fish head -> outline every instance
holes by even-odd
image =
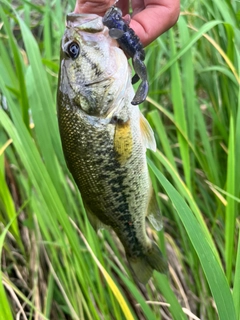
[[[126,82],[120,86],[120,82],[124,79],[128,80],[129,76],[128,64],[125,56],[121,49],[119,49],[116,41],[109,36],[108,29],[102,22],[102,17],[94,14],[76,14],[72,13],[67,16],[67,26],[61,42],[60,65],[59,82],[58,91],[60,95],[66,95],[72,105],[91,115],[104,117],[110,110],[114,100],[119,96],[118,92],[123,90],[118,87],[122,88]],[[119,79],[119,83],[114,80]]]

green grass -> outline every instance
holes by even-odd
[[[66,167],[62,152],[56,117],[56,95],[59,58],[59,43],[65,27],[64,21],[66,13],[74,9],[74,1],[46,1],[44,6],[26,1],[19,1],[17,5],[5,0],[0,5],[0,220],[0,268],[0,315],[4,320],[17,318],[32,319],[38,315],[45,319],[168,319],[193,319],[190,314],[202,319],[240,320],[240,236],[239,231],[240,169],[240,4],[236,1],[181,1],[181,17],[176,26],[160,37],[147,48],[146,62],[150,81],[149,97],[141,107],[154,129],[158,149],[156,153],[148,152],[149,168],[163,216],[164,230],[157,233],[148,229],[150,234],[167,254],[170,267],[169,277],[155,273],[149,284],[144,288],[135,284],[128,269],[123,251],[112,232],[104,231],[99,235],[95,234],[88,222],[80,195]]]

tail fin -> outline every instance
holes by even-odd
[[[168,265],[166,260],[163,256],[162,253],[159,248],[155,242],[151,242],[152,246],[151,248],[146,254],[136,258],[127,257],[129,263],[132,270],[134,274],[141,283],[146,284],[152,275],[153,271],[154,270],[155,270],[161,273],[168,273]]]

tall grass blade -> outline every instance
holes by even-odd
[[[166,276],[160,274],[156,274],[155,277],[157,281],[157,285],[159,289],[163,294],[166,300],[170,305],[169,309],[171,313],[174,320],[186,320],[187,318],[182,309],[178,301],[171,288],[168,280]]]
[[[233,284],[233,298],[236,311],[237,319],[238,320],[240,320],[240,231],[239,220],[236,224],[236,225],[238,229],[238,239],[236,245],[236,259],[235,272]],[[240,196],[239,195],[240,189],[240,183],[239,185],[240,177],[240,171],[239,167],[240,159],[240,87],[239,85],[238,92],[238,110],[236,120],[236,124],[235,145],[235,165],[236,163],[235,172],[235,177],[236,195]],[[239,75],[240,73],[240,54],[238,51],[237,55],[239,71]]]
[[[182,87],[184,95],[184,99],[185,115],[187,124],[188,132],[188,137],[192,144],[194,144],[195,136],[194,138],[195,132],[195,118],[196,100],[194,86],[195,79],[194,78],[194,70],[193,61],[192,48],[190,48],[181,58],[182,69],[186,71],[182,75]],[[185,47],[185,44],[189,41],[190,37],[189,30],[186,23],[185,19],[182,17],[180,17],[178,22],[180,42],[181,47]]]
[[[92,257],[95,262],[102,273],[112,291],[120,305],[124,314],[126,318],[126,319],[133,320],[134,320],[134,318],[124,298],[119,290],[113,280],[105,269],[99,261],[89,245],[87,241],[79,229],[78,228],[79,233]],[[75,228],[77,227],[75,223],[72,221],[70,221],[74,224]]]
[[[41,319],[46,320],[50,320],[44,316],[35,306],[15,285],[6,277],[4,273],[1,273],[0,278],[2,278],[3,283],[5,284],[14,291],[15,294],[22,299],[25,304],[26,304],[34,310],[36,310],[37,313]],[[10,318],[6,318],[6,320],[11,319],[13,318],[11,316]],[[0,306],[1,308],[1,304]],[[5,320],[5,318],[3,319]]]
[[[235,230],[236,208],[236,204],[235,200],[231,197],[227,197],[226,215],[225,222],[226,220],[225,233],[225,248],[226,270],[227,278],[230,284],[231,283],[232,277],[232,268],[233,260],[234,244]],[[235,159],[235,131],[233,122],[233,118],[231,116],[230,121],[230,129],[229,138],[228,155],[227,178],[227,184],[226,191],[231,195],[235,196],[235,182],[236,184],[235,177],[236,173],[235,170],[236,166]]]
[[[214,243],[210,233],[208,229],[200,211],[192,195],[187,187],[177,172],[171,165],[168,160],[161,152],[157,151],[154,155],[165,167],[172,177],[174,182],[176,185],[179,193],[182,194],[187,201],[195,215],[196,218],[201,227],[205,237],[207,239],[209,246],[210,244],[211,249],[219,263],[219,265],[221,264],[218,252],[217,253],[216,247]]]
[[[211,21],[202,26],[187,42],[184,47],[177,52],[174,57],[171,58],[161,69],[151,81],[155,81],[156,79],[160,77],[160,75],[169,69],[172,65],[174,63],[192,47],[203,35],[203,34],[207,32],[216,26],[223,23],[223,21],[215,20],[216,21]]]
[[[0,209],[1,209],[3,216],[5,212],[5,217],[8,221],[12,221],[11,227],[10,229],[12,232],[16,240],[20,246],[23,251],[23,247],[21,246],[21,242],[19,230],[18,226],[17,221],[16,219],[12,220],[16,215],[16,213],[13,200],[10,193],[4,174],[5,174],[4,169],[4,157],[5,156],[1,155],[1,149],[0,152],[0,187],[1,185],[0,192]]]
[[[195,249],[200,261],[215,301],[220,320],[224,320],[229,319],[236,320],[236,315],[232,296],[225,276],[220,265],[212,251],[210,246],[204,235],[204,233],[191,211],[178,193],[150,160],[149,161],[150,167],[166,191],[180,217],[188,235]]]
[[[236,312],[237,320],[239,320],[240,318],[240,236],[239,225],[238,228],[238,236],[237,249],[237,253],[235,273],[233,289],[233,299]]]
[[[162,148],[160,149],[163,149],[164,153],[171,164],[174,168],[176,170],[177,170],[175,160],[174,162],[174,157],[171,146],[171,142],[170,139],[168,139],[167,133],[162,120],[157,110],[154,110],[150,112],[149,111],[148,116],[153,126],[157,133],[157,137],[159,138]]]
[[[4,245],[4,241],[8,231],[11,226],[12,222],[16,219],[16,216],[11,219],[11,220],[5,227],[0,236],[0,302],[1,300],[0,307],[0,314],[3,320],[4,319],[8,320],[7,319],[11,320],[13,319],[12,314],[8,301],[5,290],[3,284],[2,277],[1,262],[2,250]]]
[[[133,295],[136,300],[139,304],[144,314],[146,319],[151,319],[156,320],[156,317],[154,313],[146,302],[144,298],[139,291],[138,291],[136,286],[125,276],[121,273],[119,269],[117,269],[115,265],[114,265],[110,262],[113,268],[114,269]]]
[[[171,83],[172,99],[174,111],[174,115],[177,126],[180,127],[185,136],[188,136],[186,121],[186,117],[184,107],[183,97],[182,92],[182,88],[180,76],[180,71],[178,62],[174,62],[171,67]],[[182,135],[178,131],[178,138],[181,157],[183,160],[183,168],[187,186],[191,191],[191,175],[190,164],[189,151],[189,147]],[[176,56],[176,48],[174,40],[173,31],[171,30],[169,31],[170,39],[170,44],[171,56]]]

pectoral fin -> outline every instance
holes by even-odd
[[[145,117],[140,112],[140,128],[144,145],[147,146],[145,147],[154,151],[156,151],[156,142],[155,140],[153,131],[151,127]]]

